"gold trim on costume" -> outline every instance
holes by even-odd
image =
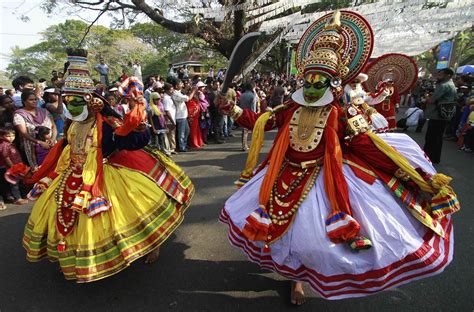
[[[239,118],[242,114],[243,113],[243,109],[236,105],[234,105],[231,110],[229,116],[235,120]]]
[[[330,105],[322,107],[300,107],[294,112],[290,123],[290,146],[295,150],[301,152],[310,152],[317,148],[321,140],[323,132],[332,108]]]
[[[358,164],[346,159],[343,159],[343,163],[345,163],[358,169],[374,177],[377,177],[377,175],[372,171],[359,165]]]

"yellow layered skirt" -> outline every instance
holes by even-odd
[[[80,283],[95,281],[112,275],[124,269],[134,261],[160,246],[180,224],[183,220],[183,213],[187,208],[194,192],[194,188],[187,177],[189,192],[189,200],[182,204],[178,203],[157,186],[154,181],[142,173],[124,168],[104,164],[104,186],[103,195],[112,203],[112,209],[91,218],[81,212],[74,230],[65,238],[67,249],[62,252],[57,252],[57,245],[60,240],[60,236],[56,228],[56,211],[57,207],[54,196],[54,192],[59,182],[60,176],[56,178],[45,192],[39,198],[34,206],[25,229],[23,240],[23,245],[27,252],[27,259],[32,262],[47,257],[52,261],[58,261],[66,279],[75,279]]]

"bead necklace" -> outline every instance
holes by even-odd
[[[81,181],[81,183],[77,189],[73,190],[72,190],[68,187],[67,186],[67,180],[71,175],[72,173],[73,177],[78,177],[77,174],[73,174],[73,169],[69,168],[67,168],[63,173],[59,182],[58,186],[55,191],[55,200],[58,208],[59,207],[69,208],[72,204],[71,202],[68,203],[63,201],[64,197],[64,191],[67,190],[69,195],[75,195],[79,193],[81,191],[83,183]]]
[[[58,186],[55,191],[55,200],[58,208],[63,207],[63,203],[64,191],[66,184],[67,179],[70,175],[72,173],[72,169],[71,168],[67,168],[62,174],[62,175],[58,184]]]
[[[68,228],[72,227],[74,225],[78,213],[76,211],[72,210],[71,209],[72,214],[71,219],[68,223],[65,223],[61,208],[58,208],[57,210],[58,220],[60,224],[64,227],[64,232],[68,231]]]
[[[58,186],[55,191],[55,199],[57,206],[58,221],[63,227],[66,232],[69,228],[73,226],[76,221],[77,217],[77,212],[72,210],[71,213],[72,213],[71,220],[67,223],[65,222],[62,209],[64,208],[67,209],[72,206],[72,199],[68,202],[64,202],[64,191],[67,190],[68,194],[72,195],[72,196],[77,194],[81,191],[83,183],[82,182],[76,190],[72,190],[67,187],[67,181],[70,176],[77,177],[81,177],[74,173],[72,168],[67,168],[63,173],[60,179]]]
[[[298,177],[293,181],[291,183],[287,191],[283,194],[279,194],[278,192],[277,183],[285,167],[285,163],[280,169],[279,173],[273,186],[272,190],[276,197],[280,198],[278,199],[283,199],[288,197],[293,191],[293,190],[297,188],[301,182],[305,177],[308,171],[307,167],[303,172],[298,173]]]
[[[306,185],[302,195],[294,206],[285,214],[280,210],[276,216],[274,213],[273,199],[274,193],[272,189],[269,200],[269,214],[273,224],[283,225],[289,222],[289,218],[293,216],[296,212],[305,199],[310,190],[314,184],[319,174],[321,167],[317,166],[310,179]]]

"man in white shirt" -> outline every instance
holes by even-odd
[[[207,78],[209,78],[213,79],[214,77],[214,70],[212,65],[211,67],[210,65],[209,70]]]
[[[183,83],[181,80],[174,80],[173,83],[174,91],[172,94],[172,98],[176,108],[176,120],[177,134],[178,152],[187,152],[187,143],[190,131],[188,121],[187,122],[188,113],[186,103],[191,98],[195,95],[196,88],[193,88],[189,96],[182,94],[181,89],[182,91]]]
[[[132,67],[133,71],[133,76],[137,77],[141,81],[143,81],[142,77],[142,73],[141,66],[138,60],[135,60]]]
[[[168,127],[168,134],[167,132],[168,139],[170,146],[170,152],[176,155],[176,134],[176,107],[171,97],[174,91],[174,89],[172,85],[168,83],[165,83],[163,88],[164,90],[164,95],[162,101],[164,107],[167,129]]]
[[[424,113],[422,109],[418,107],[413,107],[408,109],[405,113],[405,118],[407,118],[406,127],[407,128],[412,127],[416,127],[416,132],[421,132],[422,129],[425,122],[424,115]]]
[[[175,72],[172,64],[169,64],[168,70],[167,73],[167,79],[172,79],[176,78],[176,74]]]

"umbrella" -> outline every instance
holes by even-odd
[[[465,65],[457,68],[456,73],[459,74],[469,74],[474,73],[474,65]]]

